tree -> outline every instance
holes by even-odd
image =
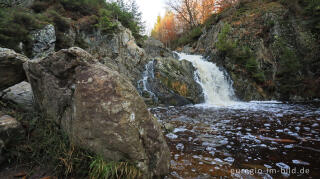
[[[198,18],[197,18],[199,15],[198,6],[199,8],[199,0],[170,0],[168,1],[167,2],[168,7],[169,6],[172,11],[174,11],[178,19],[186,24],[186,28],[191,29],[191,28],[196,26],[200,23]]]
[[[162,18],[159,16],[158,15],[157,21],[151,33],[151,36],[163,42],[167,47],[169,46],[171,41],[172,41],[176,38],[177,28],[176,30],[175,16],[173,12],[167,11],[163,18]]]
[[[130,7],[130,12],[131,12],[134,18],[134,19],[137,23],[140,28],[140,33],[144,32],[145,28],[144,21],[142,19],[142,13],[139,9],[138,4],[137,6],[136,0],[131,0],[130,6],[129,9]]]
[[[217,1],[215,0],[202,0],[201,3],[200,9],[200,13],[201,13],[199,18],[200,18],[201,23],[204,23],[206,19],[208,19],[215,11],[216,13],[217,7]]]

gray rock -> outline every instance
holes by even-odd
[[[170,153],[167,145],[162,133],[161,128],[157,121],[149,112],[145,104],[134,87],[129,80],[115,71],[99,63],[90,54],[79,48],[70,48],[51,54],[47,57],[42,59],[35,59],[24,64],[25,69],[33,90],[36,104],[41,111],[50,119],[57,122],[64,129],[71,139],[78,145],[86,149],[89,149],[103,156],[105,160],[122,161],[129,161],[135,163],[143,173],[145,178],[150,178],[167,174],[169,169]]]
[[[53,25],[49,24],[42,29],[31,32],[33,43],[32,54],[33,58],[39,58],[47,56],[49,53],[54,52],[55,48],[56,37],[55,33],[55,29]]]
[[[203,102],[204,98],[201,87],[194,79],[194,73],[195,69],[191,63],[185,60],[180,61],[172,58],[164,58],[158,57],[146,65],[145,70],[140,81],[138,81],[138,88],[141,95],[147,99],[151,97],[153,98],[153,102],[147,104],[153,105],[157,105],[161,104],[166,105],[176,105],[180,106],[194,103],[194,104]]]
[[[28,60],[28,58],[23,55],[19,54],[14,51],[10,49],[2,48],[0,46],[0,91],[18,83],[26,79],[22,64]]]
[[[31,86],[29,83],[25,82],[21,82],[21,83],[15,85],[3,91],[3,93],[2,98],[6,100],[10,101],[17,105],[17,106],[23,110],[27,111],[31,111],[34,109],[33,104],[34,106],[33,99],[33,95],[32,91]]]
[[[188,46],[184,46],[182,50],[183,53],[192,54],[196,51],[191,47],[187,45]]]
[[[144,41],[143,48],[144,48],[146,53],[150,58],[159,57],[167,57],[176,58],[176,57],[172,51],[166,48],[162,42],[153,38],[154,37],[151,37]]]

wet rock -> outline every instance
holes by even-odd
[[[152,37],[149,37],[148,39],[144,41],[143,47],[145,50],[146,54],[152,58],[157,57],[167,57],[176,58],[176,56],[171,50],[167,49],[161,41],[157,40]]]
[[[194,80],[194,72],[195,70],[191,62],[184,60],[180,61],[172,58],[164,58],[158,57],[146,66],[146,71],[143,75],[142,79],[138,85],[139,92],[143,96],[144,92],[148,92],[151,96],[155,96],[154,104],[158,104],[179,106],[188,104],[197,103],[201,103],[204,99],[201,86]]]
[[[22,64],[28,60],[28,58],[23,55],[19,54],[14,51],[10,49],[0,47],[0,91],[18,83],[26,79]]]
[[[165,123],[164,126],[164,127],[168,132],[172,132],[174,129],[175,128],[174,125],[173,125],[169,123]]]
[[[184,46],[182,50],[183,53],[189,54],[193,54],[195,51],[195,49],[187,45],[188,46]]]
[[[39,58],[47,56],[49,53],[54,52],[55,48],[56,37],[55,33],[55,29],[53,25],[49,24],[42,29],[31,32],[31,34],[33,42],[32,54],[33,58]]]
[[[3,153],[3,149],[4,149],[6,144],[10,143],[12,141],[16,138],[23,135],[23,131],[19,122],[14,118],[8,115],[2,115],[4,116],[0,116],[0,164],[4,161],[6,157],[5,154],[7,153]]]
[[[32,60],[24,64],[25,69],[33,90],[35,99],[37,106],[48,118],[57,122],[66,131],[70,138],[78,145],[102,155],[106,160],[121,161],[129,161],[135,163],[148,178],[167,174],[170,160],[170,153],[161,131],[161,128],[156,119],[148,111],[145,104],[134,87],[129,80],[115,71],[99,63],[90,54],[79,48],[70,48],[51,54],[45,58]]]
[[[22,82],[20,83],[15,85],[3,91],[2,98],[8,101],[12,102],[18,106],[18,108],[19,108],[26,111],[31,111],[34,109],[33,104],[34,106],[33,99],[33,93],[31,87],[31,85],[27,82]]]

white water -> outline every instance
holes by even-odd
[[[143,77],[142,79],[138,81],[138,85],[139,91],[140,93],[147,92],[151,98],[152,97],[155,100],[157,100],[157,98],[155,94],[153,93],[151,88],[148,82],[148,80],[153,79],[154,77],[154,61],[152,60],[145,65],[145,70],[142,75]]]
[[[184,59],[191,62],[196,69],[195,75],[195,79],[202,87],[205,99],[205,104],[210,105],[226,106],[234,104],[234,91],[231,82],[227,80],[227,78],[223,72],[213,63],[206,61],[202,56],[198,55],[190,55],[183,53],[176,53],[179,55],[179,59],[182,60]]]

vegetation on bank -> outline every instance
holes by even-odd
[[[29,56],[31,55],[31,48],[32,40],[30,32],[41,28],[48,24],[53,24],[55,27],[57,40],[56,45],[57,50],[70,47],[71,38],[68,34],[70,28],[78,28],[83,31],[90,32],[99,29],[105,34],[111,34],[117,32],[117,20],[125,27],[130,29],[134,37],[139,40],[144,37],[140,34],[143,32],[144,28],[141,18],[141,14],[135,4],[128,6],[123,4],[113,3],[108,3],[104,0],[36,0],[30,9],[21,7],[11,8],[0,8],[0,46],[13,49],[18,52],[22,53],[22,52]],[[76,38],[76,45],[85,48],[86,44],[80,38]]]
[[[4,153],[7,158],[7,162],[3,164],[6,166],[24,166],[27,171],[28,175],[32,175],[39,167],[45,169],[52,176],[65,178],[70,177],[82,178],[89,177],[93,179],[108,178],[138,178],[141,174],[140,170],[134,166],[136,165],[126,162],[105,161],[100,155],[78,147],[72,143],[67,136],[57,124],[47,120],[39,114],[32,112],[28,112],[16,111],[11,103],[9,106],[7,103],[0,101],[0,111],[15,117],[22,125],[24,130],[23,135],[17,136],[8,144],[6,146]]]
[[[249,11],[256,11],[261,8],[248,9],[247,4],[255,1],[245,0],[240,0],[234,1],[234,4],[228,4],[227,0],[223,7],[214,7],[218,5],[210,4],[212,5],[208,7],[216,11],[217,13],[211,15],[207,15],[205,19],[201,22],[199,18],[199,23],[195,26],[188,27],[184,29],[182,34],[177,31],[181,31],[180,27],[172,27],[164,25],[164,29],[169,32],[168,28],[176,28],[176,33],[174,38],[170,38],[169,46],[174,49],[180,47],[196,42],[201,35],[202,35],[203,31],[198,29],[207,29],[218,22],[221,16],[226,16],[226,14],[233,14],[235,19],[234,20]],[[320,39],[320,0],[274,0],[274,2],[278,2],[287,7],[297,15],[301,17],[306,25],[311,28],[314,34]],[[261,4],[273,2],[271,0],[263,0],[258,2]],[[156,27],[160,23],[166,24],[169,22],[157,22],[153,30],[156,31]],[[157,38],[162,41],[166,41],[168,39],[160,39],[158,34],[153,36]],[[165,17],[161,19],[164,21],[167,19]],[[264,7],[266,10],[271,7]],[[208,1],[204,0],[202,1]]]
[[[204,21],[188,28],[181,33],[181,27],[177,27],[177,33],[173,40],[166,42],[171,49],[182,48],[185,46],[198,47],[198,52],[205,52],[207,56],[213,55],[216,61],[226,68],[232,76],[235,85],[239,88],[246,88],[241,84],[241,80],[249,79],[250,83],[261,92],[262,96],[275,95],[283,100],[287,100],[294,96],[299,96],[311,98],[318,96],[316,92],[320,90],[318,83],[320,72],[319,56],[320,28],[320,0],[264,0],[260,1],[244,0],[238,0],[233,4],[226,6],[217,13],[210,16]],[[214,35],[215,39],[205,39],[207,36],[199,40],[202,35],[208,35],[208,33]],[[164,30],[160,31],[165,33],[171,26],[167,26],[165,22],[155,24],[163,24]],[[200,43],[204,43],[207,46],[202,47]],[[206,47],[213,48],[212,51]],[[164,17],[161,21],[165,21]]]

